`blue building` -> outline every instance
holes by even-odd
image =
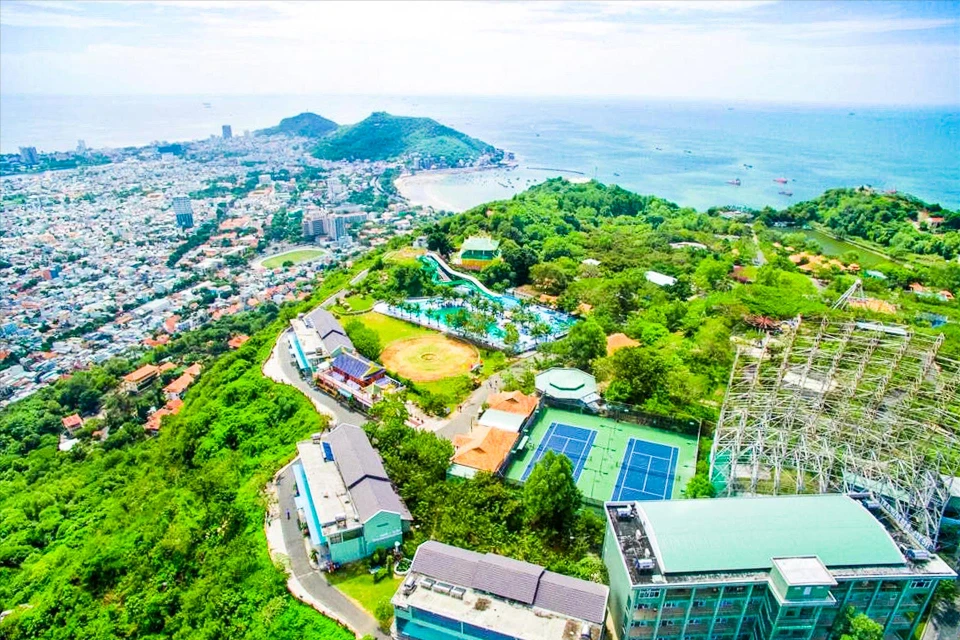
[[[193,211],[191,202],[189,197],[184,195],[173,196],[172,203],[173,208],[176,218],[176,225],[183,229],[191,228],[194,224]]]
[[[306,524],[311,546],[316,550],[319,562],[348,563],[367,557],[377,548],[391,548],[402,542],[403,533],[408,530],[412,517],[391,484],[379,456],[360,427],[341,423],[334,429],[312,440],[297,443],[299,458],[292,464],[298,493],[295,499],[300,521]]]

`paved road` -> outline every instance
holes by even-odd
[[[328,583],[323,574],[311,566],[308,558],[303,536],[297,524],[296,508],[293,497],[295,482],[292,471],[289,466],[277,476],[280,517],[285,545],[290,561],[291,570],[305,590],[315,599],[338,616],[361,635],[369,634],[378,639],[387,640],[390,636],[381,632],[372,616]],[[285,518],[288,512],[291,519]]]
[[[942,603],[933,611],[928,623],[924,630],[922,640],[955,640],[960,637],[960,596],[952,604]]]
[[[477,417],[480,408],[487,399],[491,393],[502,391],[502,375],[508,371],[516,375],[524,369],[524,358],[506,369],[491,376],[462,403],[460,411],[453,415],[447,424],[436,431],[437,435],[449,440],[453,440],[454,436],[470,432],[473,419]]]
[[[760,246],[759,241],[757,235],[755,231],[753,231],[753,241],[756,247],[757,253],[755,260],[755,264],[758,266],[762,266],[766,264],[767,260]]]
[[[345,297],[346,287],[341,289],[333,294],[321,303],[320,307],[327,308],[337,301]],[[369,269],[364,269],[349,281],[349,286],[354,286],[363,280],[369,272]]]
[[[310,398],[324,407],[334,416],[337,423],[344,422],[361,426],[369,420],[362,414],[346,407],[329,396],[313,387],[303,380],[298,369],[290,360],[287,347],[286,332],[283,332],[275,348],[275,354],[279,363],[280,372],[285,382],[299,389]]]

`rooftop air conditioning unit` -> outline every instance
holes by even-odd
[[[929,560],[931,556],[930,552],[924,549],[906,549],[906,556],[911,560],[918,561],[925,560]]]
[[[656,565],[654,559],[650,558],[635,558],[633,563],[634,567],[637,571],[649,571],[654,569]]]
[[[408,595],[413,592],[416,588],[416,578],[412,575],[408,575],[406,579],[404,580],[402,588],[402,592],[404,595]]]
[[[621,521],[627,521],[633,519],[633,511],[631,507],[617,507],[616,511],[617,519]]]

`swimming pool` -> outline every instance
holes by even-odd
[[[374,310],[394,317],[486,344],[494,348],[504,350],[513,349],[519,352],[531,350],[541,343],[563,337],[575,322],[575,318],[569,314],[521,300],[513,296],[493,292],[472,276],[454,270],[437,256],[429,254],[420,259],[432,274],[435,282],[450,287],[451,292],[444,296],[410,299],[396,306],[378,302]],[[508,325],[516,326],[519,336],[515,345],[508,345],[505,341]]]

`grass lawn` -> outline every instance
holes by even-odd
[[[353,317],[369,328],[377,332],[382,346],[384,347],[397,340],[438,335],[437,332],[423,327],[374,312],[370,312]]]
[[[374,616],[377,603],[382,599],[390,599],[402,583],[403,577],[394,577],[383,579],[378,583],[374,583],[373,577],[360,562],[343,567],[335,573],[326,574],[328,581],[340,591],[357,602],[370,614]]]
[[[391,264],[404,265],[411,265],[416,266],[420,264],[418,258],[427,252],[423,249],[417,249],[408,246],[395,251],[390,252],[384,255],[384,262]]]
[[[326,252],[319,249],[305,249],[303,250],[297,250],[284,253],[265,259],[262,264],[265,268],[270,269],[281,267],[283,263],[288,261],[296,264],[315,259],[324,256]]]
[[[345,297],[342,301],[333,307],[332,310],[341,313],[347,313],[364,312],[368,311],[372,308],[376,301],[373,297],[361,295],[358,294]]]

